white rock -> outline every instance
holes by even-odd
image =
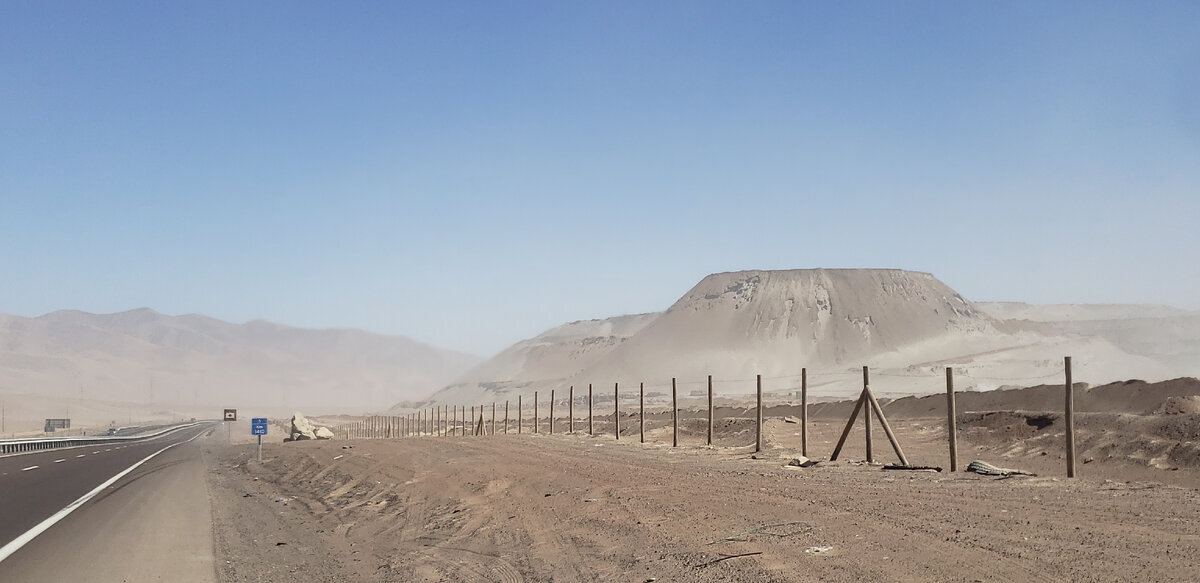
[[[293,440],[314,439],[318,438],[315,433],[316,429],[300,412],[296,412],[291,419],[291,426],[290,433]]]

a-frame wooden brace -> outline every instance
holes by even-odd
[[[868,403],[868,409],[864,413],[864,418],[866,430],[866,449],[868,462],[873,462],[871,446],[871,411],[877,417],[902,466],[910,466],[908,461],[885,416],[878,402],[871,391],[869,385],[869,374],[868,367],[863,366],[863,389],[831,456],[829,461],[836,461],[863,405]]]

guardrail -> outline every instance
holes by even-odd
[[[28,438],[0,440],[0,455],[24,453],[55,449],[135,441],[155,438],[171,432],[213,421],[199,421],[186,423],[169,427],[160,431],[143,435],[129,436],[83,436],[55,438]]]

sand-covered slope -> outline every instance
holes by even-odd
[[[537,336],[517,343],[469,371],[442,390],[434,400],[438,402],[473,403],[490,395],[503,394],[577,375],[643,329],[658,317],[659,313],[647,313],[592,320],[570,322],[543,332]],[[405,411],[415,403],[403,402],[392,408],[397,411]]]
[[[710,275],[625,340],[588,355],[592,361],[577,370],[552,364],[555,359],[524,359],[518,374],[509,366],[514,359],[484,364],[463,383],[456,383],[434,397],[435,402],[464,404],[514,396],[517,391],[597,385],[608,400],[615,382],[635,391],[638,383],[646,383],[650,393],[667,394],[672,376],[678,379],[685,395],[691,395],[711,373],[721,394],[744,394],[754,391],[753,377],[762,374],[768,392],[787,393],[799,387],[801,367],[807,367],[814,398],[833,398],[853,393],[861,384],[861,366],[867,365],[877,372],[873,385],[878,393],[918,393],[942,390],[945,366],[955,367],[961,387],[983,389],[1048,382],[1061,376],[1063,355],[1074,356],[1076,379],[1099,382],[1131,378],[1158,380],[1177,375],[1174,368],[1147,356],[1130,354],[1102,338],[1066,333],[1045,323],[994,319],[931,274],[893,269],[809,269],[777,271],[743,271]],[[549,332],[532,342],[551,355],[571,347],[548,348],[557,343]],[[530,354],[523,342],[504,354]]]
[[[1066,333],[1103,338],[1126,352],[1151,358],[1168,365],[1182,375],[1200,376],[1200,312],[1155,305],[1104,304],[1100,305],[1060,304],[1043,305],[1009,302],[978,303],[982,310],[996,318],[1015,321],[1039,322]]]
[[[404,337],[390,337],[353,330],[305,330],[259,321],[236,325],[199,315],[167,316],[145,308],[121,313],[100,315],[74,311],[61,311],[34,318],[0,315],[0,393],[15,402],[21,393],[79,401],[78,411],[88,401],[153,403],[159,408],[212,408],[227,407],[255,408],[264,414],[285,413],[298,407],[307,410],[360,412],[384,407],[401,399],[426,396],[479,362],[478,357],[435,348]]]

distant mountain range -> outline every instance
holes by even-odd
[[[807,368],[811,394],[816,398],[842,398],[861,389],[861,366],[868,365],[876,372],[872,387],[878,394],[944,391],[944,368],[955,368],[958,388],[967,390],[1061,382],[1062,356],[1073,356],[1076,381],[1098,383],[1134,378],[1157,380],[1200,372],[1200,314],[1156,306],[1032,306],[1027,304],[973,303],[930,274],[892,269],[810,269],[721,273],[706,277],[664,312],[569,323],[515,344],[439,391],[427,403],[471,405],[558,388],[559,399],[571,385],[579,397],[593,383],[601,399],[611,401],[614,384],[622,385],[624,394],[634,395],[640,382],[658,399],[669,394],[671,378],[676,378],[685,396],[702,389],[711,373],[720,394],[752,393],[756,374],[764,375],[766,391],[790,396],[799,388],[801,368]]]
[[[59,311],[33,318],[0,314],[0,392],[153,404],[169,407],[254,407],[265,414],[284,413],[296,408],[325,412],[360,412],[381,409],[398,401],[424,398],[483,360],[476,356],[435,348],[408,338],[380,335],[357,330],[313,330],[293,328],[264,321],[234,324],[199,315],[168,316],[146,308],[101,315],[77,311]]]

